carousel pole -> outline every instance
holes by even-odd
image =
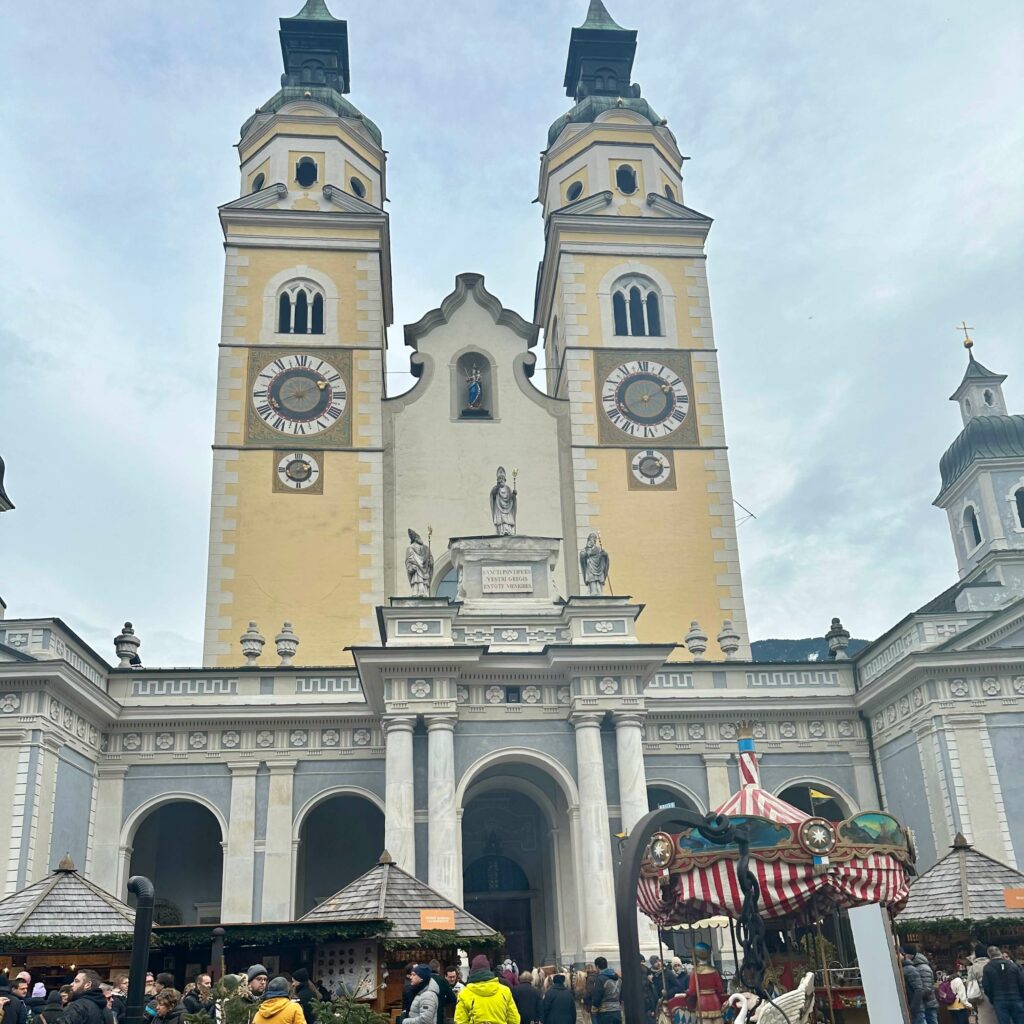
[[[828,1005],[829,1015],[831,1024],[836,1024],[829,971],[823,945],[824,941],[820,920],[815,922],[817,941],[815,944],[822,963],[822,972]]]

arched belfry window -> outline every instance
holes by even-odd
[[[277,332],[283,334],[324,334],[324,296],[319,287],[310,281],[291,281],[281,289],[278,298],[278,319]]]
[[[616,336],[662,336],[661,298],[657,289],[649,279],[634,275],[618,280],[613,288],[612,301],[614,328]]]
[[[977,547],[982,543],[982,536],[979,523],[976,512],[973,506],[969,505],[964,509],[963,516],[963,526],[965,541],[968,549],[972,550]]]
[[[1024,529],[1024,485],[1015,491],[1014,498],[1018,528]]]

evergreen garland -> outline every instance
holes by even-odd
[[[134,936],[130,933],[109,933],[83,936],[77,936],[57,934],[35,935],[0,934],[0,949],[7,953],[13,952],[41,950],[92,951],[121,951],[131,949]],[[159,945],[152,938],[151,945]]]
[[[391,923],[385,920],[361,922],[229,925],[221,925],[225,930],[224,943],[227,949],[243,946],[268,946],[324,942],[371,938],[381,935],[390,929]],[[157,933],[161,946],[185,946],[191,948],[209,945],[213,940],[212,931],[216,924],[208,928],[160,926]]]
[[[454,931],[442,930],[423,930],[418,935],[405,937],[390,936],[383,939],[382,944],[385,951],[390,952],[398,950],[439,950],[499,948],[505,944],[504,936],[497,932],[489,936],[464,936]]]
[[[901,935],[911,933],[946,934],[960,932],[975,935],[981,932],[999,932],[1011,928],[1024,928],[1024,917],[1001,916],[976,919],[945,918],[937,919],[910,919],[896,918],[895,929]]]

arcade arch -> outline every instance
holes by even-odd
[[[158,924],[219,924],[223,884],[223,870],[226,824],[218,808],[193,795],[167,794],[138,808],[122,828],[123,867],[119,886],[124,893],[128,877],[138,874],[151,879],[158,898],[155,917]]]
[[[301,916],[372,868],[377,862],[384,848],[384,809],[378,798],[366,791],[347,788],[340,788],[317,795],[301,808],[295,820],[293,831],[295,847],[295,915]]]
[[[778,790],[776,795],[782,800],[813,816],[822,817],[829,821],[841,821],[856,812],[856,804],[849,795],[831,783],[805,778],[797,778],[786,781]]]

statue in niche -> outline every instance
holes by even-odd
[[[490,503],[492,519],[497,536],[508,536],[516,534],[517,492],[514,486],[518,470],[513,469],[513,482],[511,488],[506,481],[506,473],[504,467],[498,467],[496,483],[490,493]]]
[[[591,596],[598,596],[602,595],[609,576],[610,560],[608,553],[601,546],[599,534],[591,532],[588,536],[586,545],[580,553],[580,566],[584,582],[587,588],[587,594]]]
[[[476,411],[482,408],[483,393],[482,376],[479,366],[474,364],[471,368],[466,380],[467,386],[467,409]]]
[[[422,537],[410,528],[408,534],[410,542],[406,554],[405,565],[412,593],[416,597],[429,597],[434,568],[434,560],[429,545],[423,541]]]

